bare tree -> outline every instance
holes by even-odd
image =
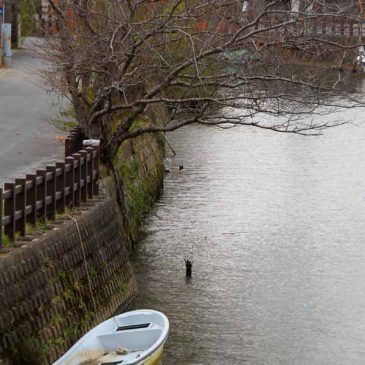
[[[193,123],[225,127],[236,125],[252,126],[282,132],[306,134],[319,134],[323,129],[342,123],[337,121],[324,123],[316,121],[315,114],[323,105],[352,107],[359,104],[341,90],[345,64],[353,62],[361,39],[362,15],[362,1],[265,0],[249,1],[227,0],[158,0],[72,0],[49,0],[55,21],[49,31],[47,55],[53,66],[46,73],[52,88],[69,97],[75,111],[77,120],[85,135],[101,139],[105,162],[112,161],[123,141],[145,133],[171,131]],[[142,117],[161,104],[167,106],[169,113],[167,120],[153,120]],[[256,116],[263,114],[278,116],[267,123]],[[314,118],[302,118],[310,113]]]

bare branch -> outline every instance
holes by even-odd
[[[75,0],[70,3],[48,0],[61,26],[55,34],[50,34],[48,41],[48,59],[55,67],[45,72],[51,88],[70,96],[79,124],[86,135],[101,139],[108,156],[114,156],[123,141],[147,133],[167,132],[190,124],[227,128],[234,126],[248,126],[286,133],[315,135],[330,127],[341,125],[341,121],[321,122],[316,116],[337,107],[355,107],[365,105],[361,95],[351,95],[344,87],[351,70],[359,67],[354,64],[361,43],[362,19],[358,12],[364,12],[363,1],[354,4],[350,1],[340,2],[260,0],[250,2],[243,13],[241,0],[196,0],[156,1],[138,0],[101,2],[94,0]],[[148,110],[162,106],[169,110],[170,118],[165,121],[140,123],[141,118]],[[257,122],[257,116],[271,115],[271,122]]]

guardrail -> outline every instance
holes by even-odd
[[[65,140],[65,157],[67,157],[75,153],[83,148],[82,142],[83,138],[82,131],[81,133],[81,128],[77,127],[75,127],[70,131]]]
[[[319,36],[321,35],[343,37],[351,37],[360,38],[365,36],[365,27],[362,22],[346,20],[347,19],[336,18],[330,19],[329,17],[325,19],[318,18],[318,19],[313,18],[313,19],[298,20],[294,26],[290,25],[286,27],[269,29],[273,26],[290,20],[290,18],[284,18],[272,17],[272,18],[260,21],[255,28],[258,29],[268,29],[268,33],[272,33],[279,34],[289,30],[292,33],[304,36]]]
[[[66,140],[65,145],[65,160],[43,169],[37,170],[35,174],[29,174],[24,178],[17,179],[11,183],[5,183],[3,188],[0,188],[0,250],[3,246],[4,233],[10,241],[15,241],[16,235],[25,236],[27,225],[36,226],[38,222],[54,221],[57,213],[63,214],[66,209],[79,206],[81,202],[85,202],[99,193],[100,152],[99,147],[90,147],[74,152],[81,144],[81,130],[74,130]]]

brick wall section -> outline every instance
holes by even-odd
[[[101,199],[91,205],[82,207],[73,215],[78,224],[86,257],[87,265],[90,279],[87,278],[83,252],[75,222],[69,218],[62,223],[55,225],[53,229],[29,242],[25,242],[23,247],[15,249],[8,255],[0,258],[0,357],[3,363],[17,364],[14,359],[22,356],[21,351],[34,350],[34,354],[27,354],[28,357],[37,356],[39,365],[51,363],[70,347],[80,336],[97,323],[113,315],[122,304],[126,305],[135,297],[137,290],[125,243],[120,230],[120,226],[113,202],[109,199]],[[97,313],[95,314],[92,296],[94,297]],[[89,283],[92,291],[90,294]]]

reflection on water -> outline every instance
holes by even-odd
[[[166,347],[165,365],[200,364],[252,364],[287,365],[363,364],[365,360],[365,125],[365,111],[347,110],[341,116],[357,123],[330,130],[322,137],[304,137],[272,133],[248,128],[221,131],[196,127],[183,129],[169,135],[169,139],[178,154],[173,163],[175,167],[166,177],[164,194],[153,212],[146,221],[147,236],[138,246],[133,260],[141,295],[136,306],[158,309],[166,313],[171,323],[171,331]],[[194,260],[192,280],[185,280],[184,257]],[[179,171],[178,166],[182,161],[185,169]]]

